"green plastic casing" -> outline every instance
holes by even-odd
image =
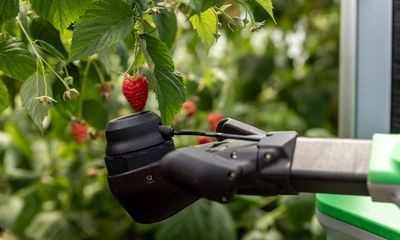
[[[372,147],[370,157],[368,179],[368,183],[391,184],[400,185],[400,134],[375,134],[373,137]]]
[[[386,239],[400,239],[400,208],[391,203],[385,203],[373,202],[370,197],[337,195],[327,194],[317,194],[316,199],[316,206],[319,211],[325,215],[350,225]],[[400,135],[396,134],[375,134],[373,138],[372,147],[370,157],[368,179],[368,184],[374,184],[394,186],[400,185]]]

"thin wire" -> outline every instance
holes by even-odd
[[[183,130],[179,131],[175,130],[173,131],[173,135],[186,135],[203,136],[214,137],[218,138],[231,139],[243,140],[250,141],[260,141],[263,136],[264,138],[264,135],[254,136],[231,134],[214,132],[203,132],[197,131]]]

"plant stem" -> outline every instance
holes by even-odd
[[[61,81],[67,90],[70,90],[70,88],[66,82],[64,80],[52,67],[48,62],[43,59],[42,60],[49,68],[53,74],[55,74],[57,78]]]
[[[247,17],[247,13],[250,17],[252,22],[254,23],[256,22],[253,15],[252,14],[249,8],[245,2],[243,1],[237,1],[245,8],[246,14]]]
[[[30,37],[26,30],[21,22],[17,16],[16,19],[16,20],[19,25],[21,28],[28,41],[31,46],[34,53],[37,59],[37,66],[41,65],[40,66],[42,71],[44,84],[44,92],[45,96],[47,96],[48,90],[47,81],[45,77],[45,68],[43,64],[44,59],[42,58],[38,52],[34,43]],[[38,69],[37,70],[38,72]]]
[[[34,42],[30,37],[26,30],[21,22],[17,16],[16,19],[16,20],[20,26],[23,32],[31,46],[34,53],[37,58],[37,60],[40,65],[42,69],[42,74],[44,75],[44,79],[45,83],[44,82],[45,88],[45,96],[47,96],[47,82],[45,76],[45,68],[43,63],[44,63],[49,67],[50,71],[54,73],[56,76],[63,84],[66,88],[68,90],[70,90],[69,86],[67,85],[63,79],[52,67],[48,62],[44,60],[38,52],[36,47],[37,47]]]
[[[136,62],[140,52],[140,48],[139,44],[140,38],[139,40],[135,34],[134,32],[133,35],[133,36],[135,40],[134,47],[134,57],[133,55],[134,59],[133,58],[132,62],[129,66],[124,73],[125,76]],[[135,70],[136,72],[136,69]]]
[[[93,65],[95,69],[97,74],[99,77],[101,83],[104,83],[105,81],[103,74],[102,74],[100,69],[97,63],[95,62],[93,62]]]
[[[66,64],[62,63],[62,65],[65,71],[66,76],[69,77],[68,69],[67,68]]]
[[[86,91],[86,86],[88,75],[90,68],[91,62],[93,61],[89,60],[86,65],[85,68],[84,72],[83,77],[81,88],[82,95],[80,96],[79,101],[78,112],[79,116],[78,116],[80,120],[82,118],[83,100],[84,96],[83,95]]]
[[[20,26],[22,30],[28,41],[32,47],[32,49],[34,53],[38,58],[42,59],[40,55],[37,51],[36,47],[33,42],[29,35],[25,29],[23,25],[17,16],[16,19],[17,22]]]
[[[216,13],[220,12],[220,13],[228,19],[228,21],[233,21],[232,17],[223,10],[220,8],[216,6],[213,7],[213,8]]]

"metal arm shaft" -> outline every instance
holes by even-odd
[[[369,160],[371,145],[371,140],[339,139],[305,138],[299,137],[296,141],[296,145],[292,162],[291,173],[291,181],[297,190],[301,192],[320,192],[359,195],[369,195],[367,187],[368,164]]]

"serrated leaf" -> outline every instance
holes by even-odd
[[[159,109],[161,114],[161,118],[164,124],[170,124],[175,116],[180,110],[182,104],[185,100],[186,95],[182,77],[174,71],[174,66],[170,52],[167,46],[162,41],[147,35],[140,35],[141,39],[145,41],[145,45],[144,54],[149,65],[152,65],[151,70],[154,77],[155,78],[152,84],[159,104]]]
[[[19,0],[0,0],[0,24],[2,24],[8,20],[16,16],[17,16],[19,9]]]
[[[144,40],[145,40],[146,48],[147,52],[149,55],[153,64],[156,66],[165,68],[170,70],[174,70],[174,66],[171,54],[168,48],[165,43],[161,42],[159,39],[152,37],[148,35],[143,34],[139,37]]]
[[[24,43],[14,37],[12,37],[4,34],[0,36],[0,70],[10,77],[18,79],[23,80],[30,76],[34,72],[36,68],[36,63],[33,57],[27,49]]]
[[[134,24],[132,12],[128,5],[120,0],[114,1],[100,0],[93,3],[82,17],[78,21],[75,28],[73,36],[70,54],[70,60],[75,60],[87,57],[93,54],[110,47],[114,44],[123,40],[132,29]]]
[[[191,24],[192,22],[193,29],[195,29],[198,35],[202,41],[207,47],[208,49],[215,41],[215,34],[217,31],[217,27],[218,19],[216,14],[212,8],[209,8],[209,9],[199,14],[193,15],[190,19]]]
[[[42,74],[36,72],[30,76],[24,83],[21,88],[20,93],[21,97],[22,105],[27,111],[30,116],[34,122],[39,128],[43,132],[43,119],[47,116],[50,106],[45,106],[39,103],[40,102],[34,98],[45,95],[45,87],[44,82],[45,80]],[[47,95],[51,97],[52,95],[51,88],[49,85]]]
[[[8,90],[5,84],[1,81],[0,82],[0,113],[6,109],[9,105],[9,99]]]
[[[55,57],[59,59],[60,60],[66,61],[67,60],[65,55],[60,52],[60,51],[50,44],[42,40],[36,40],[36,42],[41,48],[43,50]]]
[[[177,22],[176,15],[173,13],[162,10],[161,13],[153,16],[154,20],[156,24],[158,33],[159,33],[160,39],[162,41],[170,48],[172,45],[175,39],[177,31]]]
[[[164,68],[160,68],[156,66],[154,70],[154,75],[156,79],[155,84],[155,91],[157,98],[161,115],[161,120],[162,118],[164,124],[170,124],[176,114],[180,111],[182,103],[184,102],[186,97],[185,90],[182,77],[177,73],[170,70]]]
[[[39,15],[54,25],[57,29],[61,31],[65,31],[69,25],[79,18],[85,11],[90,4],[90,0],[78,0],[80,1],[74,0],[30,0],[32,7],[36,12]]]
[[[49,51],[52,55],[56,54],[55,56],[60,58],[62,54],[61,59],[65,61],[68,57],[68,53],[66,51],[60,38],[60,32],[52,25],[47,21],[41,18],[36,18],[31,21],[30,27],[29,25],[30,32],[32,36],[35,40],[40,42],[41,46],[45,48],[44,50]]]
[[[273,11],[273,7],[272,0],[256,0],[257,3],[261,5],[264,9],[268,13],[275,23],[276,23],[276,21],[274,17]]]

